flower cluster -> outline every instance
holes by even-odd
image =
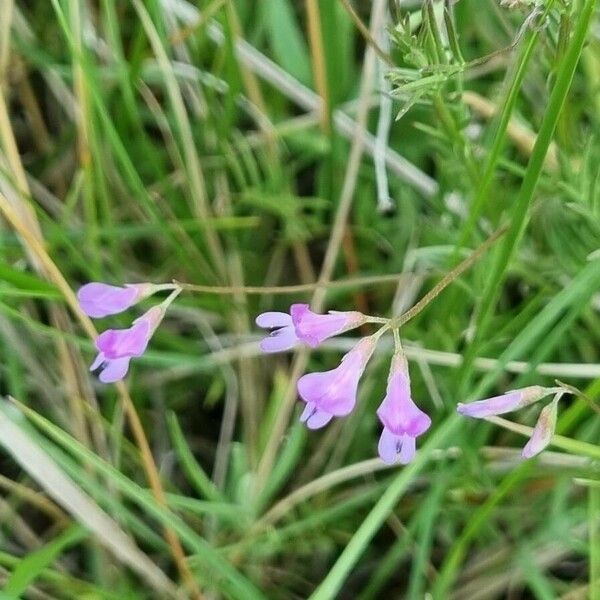
[[[99,370],[99,380],[104,383],[112,383],[123,379],[128,372],[130,359],[143,355],[154,332],[161,322],[168,307],[181,290],[177,286],[169,284],[155,285],[147,283],[139,284],[128,284],[120,287],[94,282],[82,286],[77,293],[80,306],[84,313],[93,318],[100,318],[121,313],[146,298],[162,290],[172,290],[168,298],[158,305],[154,306],[134,321],[131,327],[126,329],[108,329],[97,337],[95,344],[98,354],[90,367],[91,371]]]
[[[376,412],[382,427],[378,445],[379,456],[386,463],[408,464],[416,454],[416,440],[430,428],[432,419],[412,400],[408,363],[400,342],[399,321],[365,315],[355,311],[331,311],[326,314],[317,314],[306,304],[291,304],[289,312],[264,312],[255,319],[258,326],[271,331],[259,344],[263,352],[270,353],[289,350],[303,343],[314,349],[326,340],[368,323],[376,323],[381,326],[375,334],[361,338],[342,359],[339,365],[332,370],[305,374],[298,380],[297,391],[305,406],[299,419],[310,429],[321,429],[333,419],[348,416],[356,405],[359,382],[382,334],[390,331],[394,333],[395,349],[392,357],[385,395]],[[146,298],[164,290],[172,292],[165,300],[149,309],[126,329],[107,329],[96,338],[95,345],[98,353],[90,368],[91,372],[99,369],[99,380],[104,383],[116,382],[124,378],[128,371],[130,360],[144,353],[154,332],[160,324],[168,307],[182,290],[178,284],[127,284],[120,287],[95,282],[84,285],[77,293],[81,309],[91,318],[100,318],[121,313]],[[534,385],[468,404],[459,403],[456,410],[462,415],[478,419],[485,419],[524,408],[552,394],[554,398],[542,409],[530,439],[521,452],[524,458],[531,458],[547,447],[555,430],[559,400],[566,391],[563,387],[548,388]]]
[[[378,446],[378,454],[384,462],[408,464],[416,453],[416,439],[427,431],[432,423],[430,417],[417,406],[411,396],[409,371],[406,357],[402,350],[399,334],[393,320],[367,316],[357,312],[341,312],[331,311],[327,314],[316,314],[305,304],[292,304],[289,313],[265,312],[257,317],[256,322],[259,327],[270,329],[272,333],[260,342],[261,349],[268,353],[288,350],[302,343],[314,348],[325,340],[366,323],[379,323],[383,326],[373,335],[361,339],[342,359],[337,367],[329,371],[305,374],[298,380],[297,391],[305,406],[299,419],[310,429],[318,429],[325,426],[335,417],[344,417],[351,413],[356,404],[358,384],[382,334],[391,329],[394,333],[395,347],[387,382],[386,394],[377,411],[377,415],[383,427]],[[522,457],[530,458],[540,453],[549,444],[555,429],[559,399],[565,392],[565,388],[547,388],[540,386],[531,386],[468,404],[458,403],[457,410],[461,415],[483,419],[514,411],[528,406],[554,393],[554,399],[542,409],[530,439],[523,449]]]
[[[391,328],[388,321],[367,316],[357,312],[330,312],[326,314],[316,314],[305,304],[292,304],[289,313],[269,312],[262,314],[255,320],[260,327],[272,329],[271,334],[261,342],[262,351],[270,352],[287,350],[302,342],[314,348],[325,340],[368,322],[385,323],[376,334],[361,339],[342,359],[339,366],[329,371],[305,374],[299,380],[297,386],[299,396],[306,403],[300,419],[309,429],[317,429],[326,425],[335,417],[344,417],[351,413],[356,403],[358,384],[382,334]],[[401,347],[399,337],[395,336],[396,350],[391,362],[386,394],[377,411],[377,415],[383,426],[378,448],[380,457],[387,463],[399,462],[405,464],[411,461],[416,452],[416,438],[425,433],[431,424],[431,420],[414,402],[411,396],[408,364]]]
[[[550,442],[556,426],[558,407],[558,401],[565,392],[564,388],[549,388],[535,385],[515,390],[509,391],[502,395],[466,404],[459,403],[456,411],[465,416],[481,419],[495,416],[515,411],[528,406],[554,393],[554,399],[542,409],[532,433],[531,437],[523,449],[521,454],[525,458],[532,458],[545,449]]]

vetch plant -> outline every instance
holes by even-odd
[[[77,294],[81,308],[89,317],[98,318],[123,312],[141,300],[163,290],[171,290],[171,294],[160,304],[151,308],[140,317],[134,320],[132,326],[126,329],[107,329],[94,340],[98,353],[90,367],[90,371],[99,371],[99,380],[103,383],[113,383],[123,379],[127,374],[131,358],[138,357],[144,353],[153,334],[162,321],[167,309],[182,290],[177,284],[164,284],[156,285],[148,283],[136,284],[126,284],[124,288],[96,282],[92,282],[81,287]]]
[[[456,410],[462,415],[474,418],[482,419],[515,411],[537,402],[547,396],[554,393],[555,395],[551,402],[542,409],[533,431],[530,439],[522,450],[522,457],[527,458],[532,458],[544,450],[549,445],[556,426],[559,399],[568,391],[562,387],[546,388],[539,386],[530,386],[522,389],[510,391],[505,394],[466,404],[459,403]]]

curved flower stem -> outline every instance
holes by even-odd
[[[393,329],[394,342],[395,352],[398,353],[403,353],[400,336],[398,327]]]
[[[256,295],[267,295],[276,294],[281,295],[313,292],[322,288],[326,290],[331,289],[339,289],[357,287],[362,287],[385,283],[396,283],[404,277],[406,277],[406,273],[394,273],[396,274],[376,275],[359,277],[327,282],[319,282],[281,286],[215,286],[190,284],[181,282],[174,280],[172,285],[176,285],[187,291],[206,294],[221,294],[233,295],[241,293]]]
[[[424,309],[449,285],[459,277],[473,265],[498,239],[508,231],[508,226],[506,225],[499,228],[480,246],[466,259],[448,273],[420,300],[411,308],[400,316],[393,318],[390,322],[391,328],[398,328],[416,316]]]

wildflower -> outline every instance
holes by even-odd
[[[272,311],[263,313],[256,318],[256,324],[260,327],[274,330],[269,335],[261,341],[260,347],[263,352],[270,353],[278,352],[288,350],[294,347],[298,342],[291,315],[281,312],[276,312]]]
[[[127,284],[123,287],[114,286],[102,283],[93,282],[85,285],[80,288],[77,294],[80,305],[83,311],[89,316],[93,318],[101,318],[106,316],[120,313],[126,310],[144,298],[149,296],[157,290],[157,286],[148,283],[136,284]]]
[[[511,412],[525,407],[536,402],[555,391],[553,388],[547,388],[540,386],[531,386],[520,389],[509,391],[504,394],[486,399],[466,404],[460,403],[457,406],[457,410],[461,415],[477,418],[482,418]]]
[[[300,341],[314,348],[327,339],[359,326],[366,321],[366,317],[359,312],[353,311],[343,312],[331,311],[327,314],[318,314],[311,311],[308,304],[295,303],[290,308],[290,313],[276,312],[265,312],[257,317],[256,322],[259,327],[272,329],[271,334],[261,342],[260,346],[263,351],[269,353],[282,351],[291,349]]]
[[[317,429],[324,426],[334,417],[347,416],[353,409],[356,402],[357,389],[358,383],[371,356],[376,346],[376,339],[373,336],[360,340],[353,349],[344,356],[339,366],[332,370],[324,372],[306,374],[299,379],[297,386],[298,392],[306,406],[300,418],[310,429]]]
[[[559,392],[552,401],[552,402],[543,408],[537,421],[530,439],[522,450],[522,454],[523,458],[532,458],[544,450],[550,442],[555,430],[557,420],[558,404],[561,395]]]
[[[403,464],[410,462],[416,453],[416,438],[424,433],[431,426],[431,420],[429,416],[417,407],[411,397],[409,373],[406,358],[401,352],[397,352],[393,358],[385,398],[377,410],[377,414],[384,427],[378,446],[379,454],[384,462],[391,464],[398,460]]]
[[[331,311],[327,314],[318,314],[311,311],[308,304],[293,304],[290,309],[291,316],[297,338],[312,347],[316,347],[326,339],[337,335],[359,326],[365,322],[366,318],[362,313],[355,311],[342,312],[338,311]]]
[[[89,370],[101,369],[99,379],[104,383],[109,383],[123,379],[127,372],[131,358],[141,356],[146,349],[150,339],[164,316],[165,308],[162,304],[151,308],[143,315],[134,321],[131,328],[120,330],[110,329],[100,334],[96,340],[95,345],[99,352]]]

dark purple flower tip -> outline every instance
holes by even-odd
[[[466,404],[460,403],[457,406],[457,410],[461,415],[477,418],[483,418],[491,416],[499,415],[514,411],[536,402],[548,394],[552,393],[552,389],[541,387],[543,386],[530,386],[521,389],[509,391],[505,394]]]
[[[99,380],[103,383],[113,383],[122,380],[127,374],[131,357],[126,357],[114,359],[107,359],[102,352],[100,352],[90,367],[90,371],[94,371],[99,370]]]
[[[85,285],[80,288],[77,295],[81,309],[89,316],[93,318],[101,318],[110,315],[121,313],[152,293],[154,285],[145,283],[139,284],[128,284],[123,287],[119,287],[97,282],[93,282]]]
[[[353,349],[344,356],[339,366],[332,370],[324,372],[306,374],[300,378],[297,385],[298,393],[307,404],[301,418],[311,428],[323,427],[332,417],[347,416],[355,407],[358,383],[367,363],[375,349],[376,341],[371,338],[364,338]]]
[[[394,463],[406,464],[410,463],[413,459],[416,453],[416,439],[406,434],[396,435],[388,429],[384,427],[378,445],[378,452],[381,459],[387,464],[396,464]]]
[[[270,311],[263,313],[256,318],[256,324],[262,328],[273,329],[269,336],[263,339],[260,344],[261,350],[266,353],[273,353],[288,350],[296,346],[298,340],[292,322],[291,316],[287,313]]]
[[[292,305],[290,308],[291,317],[297,338],[312,347],[316,347],[325,340],[363,324],[365,320],[365,316],[358,312],[353,311],[345,312],[330,311],[328,314],[318,314],[311,311],[308,304],[301,304],[297,303]]]

